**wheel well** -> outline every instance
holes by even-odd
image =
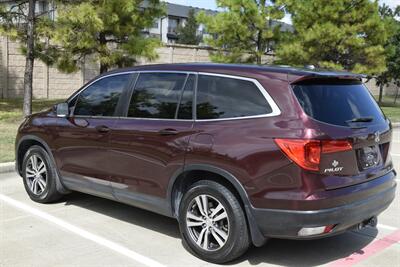
[[[239,193],[233,184],[228,180],[224,177],[218,174],[209,171],[199,170],[192,170],[183,173],[178,176],[173,185],[171,196],[171,200],[172,214],[176,217],[178,217],[179,206],[184,193],[185,193],[190,186],[198,181],[203,180],[210,180],[214,181],[223,185],[227,188],[235,195],[244,210],[244,204],[242,199]]]
[[[18,148],[17,154],[16,156],[18,164],[18,171],[21,172],[24,155],[25,155],[29,148],[35,145],[41,146],[41,147],[47,151],[43,144],[38,141],[30,139],[29,140],[25,140],[21,142]]]

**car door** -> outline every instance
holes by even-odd
[[[183,167],[185,151],[192,133],[193,121],[192,117],[193,111],[193,90],[196,78],[195,74],[158,72],[145,72],[139,74],[126,111],[127,116],[118,120],[113,127],[110,138],[110,144],[112,168],[111,182],[116,199],[124,202],[161,213],[165,213],[167,206],[165,199],[168,182],[175,172]]]
[[[90,84],[76,96],[75,104],[72,108],[73,114],[67,118],[61,120],[58,124],[58,129],[56,138],[56,144],[57,148],[55,154],[59,169],[64,183],[71,189],[82,191],[105,197],[113,198],[109,180],[110,176],[109,167],[110,156],[108,152],[109,147],[108,143],[110,131],[115,123],[115,118],[120,115],[118,110],[120,101],[126,94],[132,78],[133,74],[128,73],[103,77]]]

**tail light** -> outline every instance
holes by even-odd
[[[326,154],[351,150],[352,146],[350,142],[346,140],[316,140],[294,139],[275,139],[275,141],[280,148],[287,156],[301,167],[307,170],[319,171],[319,165],[322,154]]]

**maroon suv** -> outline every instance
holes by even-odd
[[[191,252],[205,260],[218,263],[227,262],[243,254],[251,243],[259,247],[270,237],[297,239],[325,237],[343,232],[348,229],[376,224],[376,216],[388,207],[395,195],[395,174],[390,156],[391,126],[357,74],[267,66],[205,64],[171,64],[142,66],[110,72],[97,77],[72,95],[67,102],[56,105],[53,109],[29,116],[20,126],[16,140],[17,169],[32,200],[44,203],[54,201],[70,191],[79,191],[129,204],[175,218],[179,221],[182,238]]]

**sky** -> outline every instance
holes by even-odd
[[[215,0],[166,0],[166,2],[174,3],[184,5],[209,9],[213,9],[213,10],[217,9]],[[384,3],[390,6],[391,7],[395,7],[396,5],[400,5],[400,0],[379,0],[379,2]],[[291,23],[291,21],[290,16],[287,15],[282,21],[286,22],[287,23]]]

